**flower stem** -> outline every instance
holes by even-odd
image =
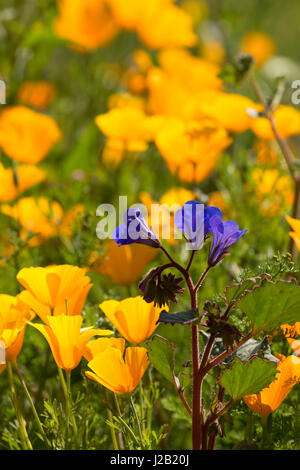
[[[122,417],[120,408],[117,396],[115,392],[113,392],[113,396],[115,407],[117,412],[117,416],[122,420]],[[124,450],[124,444],[123,439],[122,432],[118,432],[117,437],[118,442],[118,446],[120,450]]]
[[[130,401],[133,412],[136,420],[139,433],[140,441],[141,441],[141,445],[142,449],[144,448],[143,441],[143,437],[141,425],[139,417],[133,400],[132,395],[131,393],[130,396]]]
[[[27,432],[23,416],[20,408],[15,389],[13,380],[13,376],[12,367],[10,362],[7,363],[7,368],[12,398],[16,413],[20,428],[20,434],[24,450],[33,450],[33,448],[29,438]]]
[[[18,368],[16,360],[13,361],[13,362],[17,376],[25,393],[31,407],[33,415],[39,430],[44,441],[47,447],[50,449],[52,448],[51,444],[48,439],[42,425],[33,401],[29,391],[24,380],[20,371]]]

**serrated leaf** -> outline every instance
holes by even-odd
[[[160,314],[159,318],[157,322],[158,323],[166,323],[174,325],[176,323],[185,324],[189,324],[198,319],[198,315],[197,311],[193,310],[191,310],[183,312],[170,313],[164,310],[160,313]]]
[[[271,276],[266,273],[265,274],[250,278],[247,279],[239,283],[234,284],[225,288],[224,293],[224,297],[228,304],[231,304],[239,300],[244,293],[252,290],[260,285],[264,280],[271,279]]]
[[[264,331],[272,331],[284,323],[293,324],[300,321],[300,287],[293,281],[279,281],[275,282],[269,281],[264,281],[260,286],[251,291],[246,293],[241,299],[237,301],[236,306],[242,310],[251,320],[255,334]]]
[[[157,370],[168,380],[173,383],[175,379],[174,369],[175,365],[175,349],[174,344],[170,342],[164,338],[158,335],[154,335],[150,341],[146,343],[149,347],[148,352],[148,356],[150,361]]]
[[[243,362],[238,359],[235,359],[233,366],[224,372],[220,380],[221,385],[225,388],[233,400],[237,400],[249,394],[257,394],[267,387],[275,380],[277,371],[276,368],[276,363],[272,362],[268,362],[259,358],[254,358],[249,362]]]

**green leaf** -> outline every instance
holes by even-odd
[[[175,365],[175,349],[174,344],[170,342],[166,339],[158,335],[154,335],[151,339],[147,344],[149,345],[148,356],[150,361],[157,370],[168,380],[173,383],[175,379],[174,369]]]
[[[278,362],[278,359],[271,353],[271,349],[269,345],[266,337],[261,340],[256,340],[253,338],[250,339],[244,344],[227,357],[222,363],[223,364],[231,362],[235,358],[233,357],[238,357],[242,361],[248,361],[259,353],[262,353],[263,357],[268,360],[274,362]],[[216,338],[213,345],[212,351],[212,355],[217,356],[225,351],[226,349],[221,338]],[[210,335],[201,331],[201,332],[207,341]]]
[[[185,324],[189,324],[198,319],[198,312],[194,310],[184,311],[186,312],[168,313],[167,311],[163,310],[160,314],[159,318],[157,322],[158,323],[168,323],[173,325],[176,323]]]
[[[238,300],[247,292],[252,290],[260,285],[265,280],[271,279],[270,275],[266,273],[255,277],[249,278],[239,283],[234,284],[225,288],[224,295],[224,300],[229,304],[233,304]]]
[[[235,359],[233,366],[224,372],[220,380],[221,385],[223,386],[232,398],[232,399],[237,400],[247,395],[259,393],[262,390],[267,387],[275,380],[277,371],[276,368],[276,363],[272,362],[268,362],[258,358],[254,358],[249,362],[243,362],[238,359]]]
[[[247,293],[236,303],[236,307],[240,308],[251,320],[254,330],[253,335],[263,331],[272,331],[284,323],[293,324],[300,320],[300,287],[293,281],[279,281],[275,282],[269,281],[264,281],[260,286]]]

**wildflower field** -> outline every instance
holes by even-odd
[[[300,193],[300,62],[299,58],[300,0],[248,0],[0,0],[0,450],[300,450]]]

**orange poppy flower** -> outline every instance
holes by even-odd
[[[230,145],[231,141],[225,129],[220,126],[213,121],[209,120],[186,123],[178,119],[173,118],[168,120],[157,135],[155,141],[157,146],[172,172],[177,173],[180,179],[191,182],[199,182],[203,180],[213,171],[217,164],[220,154]]]
[[[56,316],[49,316],[47,319],[47,324],[30,323],[30,325],[40,331],[46,339],[51,349],[54,359],[58,366],[67,371],[69,371],[77,367],[77,366],[81,360],[86,345],[91,338],[95,336],[101,336],[110,335],[113,333],[108,330],[100,330],[89,328],[85,328],[81,329],[83,318],[77,315],[72,316],[66,315],[58,315]]]
[[[146,303],[141,296],[128,298],[121,301],[109,300],[102,302],[99,306],[106,316],[124,338],[128,341],[135,344],[140,344],[149,337],[150,337],[157,327],[157,322],[161,309],[153,303]]]
[[[279,135],[283,138],[287,138],[293,135],[300,134],[300,112],[294,108],[290,106],[281,105],[276,108],[273,114],[274,121]],[[275,140],[274,134],[272,130],[271,125],[268,119],[263,117],[255,117],[257,118],[252,118],[252,122],[251,126],[252,130],[260,139],[271,140]]]
[[[88,293],[92,285],[89,278],[86,274],[86,270],[76,266],[66,265],[38,267],[22,268],[17,275],[17,279],[26,290],[23,291],[19,294],[22,301],[26,304],[47,324],[50,314],[55,316],[67,312],[69,316],[80,315]]]
[[[10,168],[5,168],[0,162],[0,202],[5,202],[10,201],[14,199],[19,195],[34,185],[38,184],[45,179],[46,175],[44,171],[32,165],[21,165],[14,169]]]
[[[91,269],[106,275],[115,283],[121,285],[130,285],[136,282],[140,277],[145,268],[157,254],[157,250],[148,246],[140,244],[125,245],[120,247],[113,241],[108,241],[103,246],[104,250],[104,254],[102,258],[90,259],[93,264]],[[121,265],[123,269],[119,269]]]
[[[125,348],[125,340],[122,338],[99,338],[88,342],[84,350],[83,354],[87,361],[91,361],[91,360],[104,351],[109,348],[115,348],[121,351],[122,355],[123,355]]]
[[[289,234],[293,240],[294,240],[297,247],[298,251],[300,251],[300,220],[293,218],[289,216],[286,216],[286,220],[292,228],[294,231],[289,232]]]
[[[254,57],[256,66],[261,66],[275,54],[276,50],[276,46],[273,40],[270,36],[263,32],[257,31],[249,31],[242,39],[241,46],[240,48],[241,52],[245,52],[252,55]]]
[[[87,377],[99,383],[110,390],[118,394],[123,394],[132,392],[135,389],[142,378],[149,364],[149,362],[146,349],[139,347],[130,347],[126,349],[125,356],[125,361],[123,358],[123,352],[117,348],[110,348],[106,349],[101,353],[96,355],[88,364],[88,367],[92,370],[85,373]]]
[[[251,410],[263,416],[267,416],[278,408],[282,402],[286,397],[294,385],[300,381],[300,358],[293,356],[280,356],[280,361],[277,366],[278,373],[274,382],[271,383],[269,387],[264,389],[258,394],[249,395],[244,397],[244,401]]]
[[[45,110],[55,99],[56,91],[55,87],[51,83],[44,81],[25,81],[20,87],[18,91],[18,101],[23,104],[28,105],[41,110]]]
[[[39,113],[23,106],[13,106],[15,107],[5,108],[0,117],[0,146],[8,156],[17,161],[33,164],[37,163],[44,158],[51,149],[55,143],[61,139],[61,133],[54,119],[49,116]]]
[[[104,0],[85,0],[83,3],[82,0],[62,0],[58,2],[59,10],[59,15],[54,24],[54,30],[56,34],[87,50],[91,50],[96,49],[107,44],[115,37],[118,32],[118,26],[113,18],[107,2]]]
[[[1,305],[0,310],[0,340],[1,344],[5,350],[5,362],[10,361],[16,358],[20,352],[23,344],[25,329],[27,321],[33,319],[34,314],[26,304],[22,302],[19,295],[15,297],[4,294],[0,294],[0,301]]]

